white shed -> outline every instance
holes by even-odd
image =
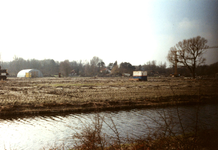
[[[43,74],[41,73],[42,72],[36,69],[24,69],[26,70],[22,70],[18,72],[17,77],[23,77],[30,78],[39,77],[43,77]]]
[[[133,71],[133,78],[138,79],[143,81],[147,81],[147,71]]]

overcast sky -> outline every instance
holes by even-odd
[[[170,48],[180,41],[198,36],[206,38],[209,46],[218,46],[218,1],[206,0],[157,0],[155,1],[141,0],[51,0],[0,0],[0,47],[1,59],[4,61],[12,61],[14,56],[21,57],[25,59],[53,59],[56,61],[63,61],[67,59],[70,61],[89,60],[94,56],[101,58],[106,64],[117,61],[118,63],[125,62],[129,62],[134,65],[144,64],[148,61],[155,60],[158,62],[167,62],[166,57]],[[218,49],[211,49],[207,51],[206,63],[210,64],[218,61]]]

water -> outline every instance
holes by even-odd
[[[0,149],[20,149],[18,150],[27,149],[45,149],[54,148],[59,146],[66,147],[70,147],[74,144],[76,139],[73,139],[72,136],[76,133],[80,133],[83,128],[90,127],[96,115],[95,113],[83,113],[79,114],[58,115],[54,116],[37,116],[27,117],[5,118],[0,119]],[[107,134],[111,136],[115,136],[115,133],[111,130],[109,126],[113,127],[113,121],[116,126],[118,132],[121,137],[131,137],[135,138],[141,136],[147,136],[148,134],[153,132],[161,126],[165,124],[169,125],[173,131],[178,132],[179,135],[182,131],[179,118],[181,118],[181,123],[185,130],[186,131],[191,130],[194,125],[195,127],[196,120],[198,120],[198,124],[202,127],[211,128],[218,128],[218,105],[211,105],[203,105],[199,107],[195,106],[181,106],[177,109],[176,107],[141,109],[134,109],[126,111],[119,111],[113,112],[109,111],[105,112],[100,112],[99,115],[104,118],[103,126],[102,131]],[[178,111],[180,116],[178,118]]]

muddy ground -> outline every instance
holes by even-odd
[[[218,80],[212,79],[206,79],[196,80],[180,78],[169,78],[171,77],[160,78],[148,77],[148,81],[130,81],[129,78],[116,77],[112,78],[107,77],[103,78],[97,77],[74,77],[70,78],[33,78],[29,79],[21,78],[9,78],[5,81],[0,81],[0,115],[26,114],[64,112],[73,112],[84,111],[103,110],[132,108],[165,105],[173,105],[178,103],[182,104],[186,103],[207,102],[218,101]]]

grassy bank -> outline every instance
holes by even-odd
[[[140,136],[138,135],[131,136],[130,130],[125,136],[121,136],[122,129],[118,129],[119,125],[115,123],[113,119],[114,115],[101,115],[98,113],[92,118],[92,122],[85,122],[81,120],[83,123],[81,126],[82,131],[75,134],[71,136],[76,142],[67,148],[62,146],[50,149],[59,149],[82,150],[145,150],[209,150],[213,150],[218,148],[218,132],[217,128],[214,129],[207,125],[208,122],[201,122],[200,115],[199,116],[201,107],[197,105],[197,106],[192,108],[196,110],[195,111],[196,118],[189,120],[192,124],[186,124],[184,120],[192,116],[194,114],[188,114],[191,112],[184,112],[177,107],[174,107],[176,115],[174,113],[173,116],[171,111],[164,109],[157,109],[159,115],[154,118],[149,118],[149,125],[145,121],[144,124],[147,130],[141,131]],[[150,129],[150,124],[155,125],[155,128]],[[109,134],[105,133],[105,128],[107,128],[107,133],[109,129],[110,130]],[[216,126],[218,122],[216,122]]]
[[[75,147],[69,150],[122,150],[178,150],[176,149],[183,150],[195,150],[193,149],[200,150],[213,150],[218,148],[217,139],[218,141],[218,131],[214,130],[202,130],[198,132],[198,135],[193,134],[195,133],[184,134],[176,136],[164,137],[160,137],[156,139],[149,138],[139,139],[132,139],[128,141],[128,144],[122,143],[122,144],[117,141],[116,140],[112,142],[114,144],[108,144],[112,146],[100,146],[96,143],[100,143],[103,141],[98,141],[101,139],[96,138],[89,141],[90,142],[87,141],[81,145]]]
[[[186,80],[182,78],[148,78],[148,81],[144,82],[131,81],[127,78],[82,78],[38,78],[28,79],[10,78],[6,81],[0,81],[0,115],[31,114],[35,114],[67,112],[75,112],[101,110],[111,110],[135,108],[167,105],[184,104],[211,102],[217,102],[218,81],[213,79],[203,80]]]

